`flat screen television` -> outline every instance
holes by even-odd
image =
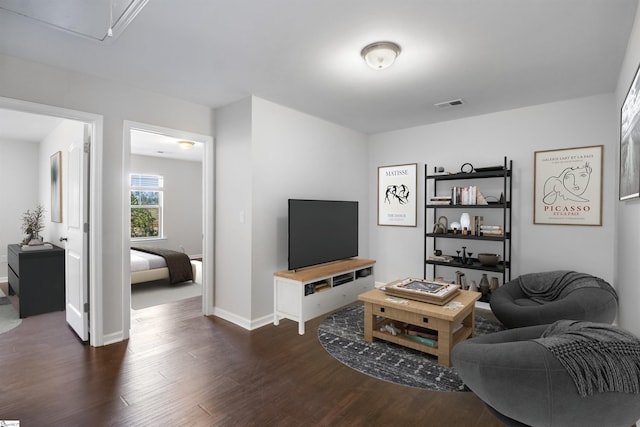
[[[358,256],[358,201],[311,200],[289,199],[288,204],[288,270],[293,270],[324,263]]]

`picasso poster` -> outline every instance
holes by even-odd
[[[603,145],[541,151],[536,151],[534,155],[534,224],[540,224],[602,226],[602,187],[603,165]]]

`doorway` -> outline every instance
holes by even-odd
[[[88,125],[90,132],[92,154],[89,161],[89,186],[82,194],[82,200],[88,199],[88,245],[89,255],[83,257],[80,261],[84,267],[89,273],[83,285],[82,293],[91,295],[88,300],[89,324],[87,328],[90,346],[103,346],[102,309],[101,303],[102,299],[102,248],[101,197],[90,197],[90,195],[101,194],[102,186],[102,134],[103,116],[46,105],[0,97],[0,108],[12,111],[34,114],[79,122]]]
[[[192,188],[189,196],[198,203],[190,203],[185,198],[178,202],[186,209],[198,209],[197,216],[201,224],[197,229],[198,236],[194,236],[191,229],[172,229],[172,224],[159,222],[150,227],[152,236],[147,241],[143,236],[140,243],[167,247],[201,259],[201,270],[197,271],[202,287],[202,311],[204,315],[213,314],[213,137],[130,121],[125,121],[124,126],[123,161],[123,170],[128,175],[123,181],[123,193],[126,199],[123,204],[123,232],[122,236],[123,248],[123,310],[127,334],[130,327],[132,302],[131,297],[131,267],[130,256],[132,216],[130,206],[132,196],[128,173],[149,174],[154,182],[163,175],[162,168],[166,168],[166,163],[171,157],[172,146],[159,147],[151,143],[137,144],[136,139],[147,139],[166,144],[170,142],[177,147],[177,141],[188,141],[194,144],[195,150],[183,150],[200,157],[201,162],[196,163],[194,157],[187,161],[193,162],[193,167],[201,169],[200,182],[195,193]],[[143,167],[145,159],[156,166]],[[134,147],[137,154],[131,154]],[[175,213],[175,204],[171,206]],[[165,206],[168,214],[169,205]]]

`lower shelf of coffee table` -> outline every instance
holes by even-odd
[[[386,325],[392,323],[396,324],[401,322],[391,319],[384,318],[380,321],[375,323],[372,335],[375,338],[387,341],[429,354],[436,356],[439,356],[439,349],[437,345],[437,340],[435,346],[430,346],[408,338],[403,334],[393,335],[390,333],[379,330]],[[473,331],[472,328],[460,324],[458,329],[452,334],[453,336],[451,347],[452,347],[468,338],[472,336]]]

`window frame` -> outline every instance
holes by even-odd
[[[164,176],[156,174],[142,173],[129,173],[129,210],[130,214],[129,229],[129,237],[131,241],[158,240],[165,239],[163,222],[164,206]],[[131,213],[133,208],[152,209],[158,209],[158,236],[140,236],[136,237],[132,236],[132,226]],[[158,205],[135,205],[131,204],[131,196],[135,191],[142,192],[158,192]],[[134,177],[151,178],[151,182],[156,178],[158,185],[145,185],[142,183],[139,185],[133,185]],[[144,181],[142,179],[138,181]]]

